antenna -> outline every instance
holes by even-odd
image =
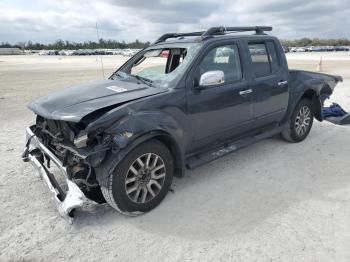
[[[105,80],[105,75],[103,63],[101,52],[99,52],[100,54],[100,60],[102,72],[103,77]],[[100,36],[99,38],[99,34],[97,22],[96,20],[96,30],[97,40],[99,43]]]

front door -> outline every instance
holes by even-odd
[[[194,69],[193,77],[188,82],[190,86],[187,87],[187,102],[189,123],[192,129],[193,144],[192,149],[198,149],[209,144],[218,143],[228,138],[246,130],[253,118],[252,103],[252,90],[245,79],[240,60],[239,44],[231,41],[230,43],[211,46],[206,49]],[[222,71],[224,74],[224,83],[205,87],[198,87],[202,75],[210,71]]]

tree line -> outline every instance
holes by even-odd
[[[290,47],[295,47],[314,46],[350,46],[350,40],[348,39],[329,39],[311,38],[313,39],[307,38],[300,38],[302,39],[290,40],[281,40],[282,45]]]
[[[144,48],[150,45],[150,42],[144,42],[137,40],[127,43],[124,41],[120,42],[115,40],[106,40],[101,38],[98,42],[93,41],[77,42],[72,42],[68,41],[58,40],[53,43],[46,44],[40,43],[34,43],[30,41],[26,42],[19,42],[16,44],[12,44],[5,42],[1,42],[0,47],[7,48],[16,47],[21,49],[32,50],[66,50],[89,49],[123,49],[127,48],[138,49]],[[285,46],[291,47],[314,46],[335,46],[339,45],[344,46],[350,46],[350,39],[336,39],[304,38],[300,39],[292,40],[281,40],[281,43]]]
[[[115,40],[106,40],[101,38],[98,42],[91,41],[79,42],[72,42],[68,41],[58,40],[53,43],[46,44],[40,43],[34,43],[30,41],[26,42],[19,42],[15,44],[11,44],[6,42],[0,42],[0,48],[19,48],[25,50],[66,50],[89,49],[124,49],[128,48],[135,49],[141,49],[146,47],[150,45],[150,42],[144,42],[137,40],[127,43],[124,41],[120,42]]]

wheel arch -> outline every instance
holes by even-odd
[[[312,103],[314,113],[314,117],[319,121],[323,121],[322,112],[323,103],[321,102],[320,97],[320,96],[315,90],[311,89],[307,89],[302,95],[299,100],[299,101],[303,99],[309,99]]]
[[[164,144],[169,150],[173,157],[175,170],[174,171],[174,176],[178,177],[182,177],[184,174],[184,169],[185,165],[184,155],[179,145],[176,141],[171,135],[167,133],[162,131],[148,139],[154,139]]]
[[[158,141],[166,146],[169,150],[173,157],[175,170],[174,171],[174,176],[181,177],[184,175],[185,167],[184,155],[179,144],[178,143],[175,138],[165,131],[161,130],[153,130],[133,138],[125,147],[116,152],[110,152],[103,161],[101,165],[95,168],[96,178],[100,185],[104,185],[106,181],[105,177],[110,175],[116,167],[124,158],[128,153],[139,145],[145,142],[153,139]]]
[[[294,110],[296,106],[300,101],[300,100],[305,98],[311,100],[312,102],[314,113],[315,118],[319,121],[323,121],[322,110],[324,101],[333,93],[333,89],[327,81],[322,78],[309,77],[308,79],[303,79],[291,90],[291,94],[289,104],[288,113],[284,120],[287,121]]]
[[[185,164],[184,154],[179,144],[175,138],[169,133],[163,130],[152,130],[139,136],[130,142],[130,145],[126,147],[127,152],[131,151],[134,148],[140,144],[152,139],[157,141],[165,145],[173,156],[175,170],[174,171],[174,176],[180,177],[184,176]]]

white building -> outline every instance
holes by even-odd
[[[0,55],[20,55],[24,54],[24,52],[18,48],[0,48]]]

